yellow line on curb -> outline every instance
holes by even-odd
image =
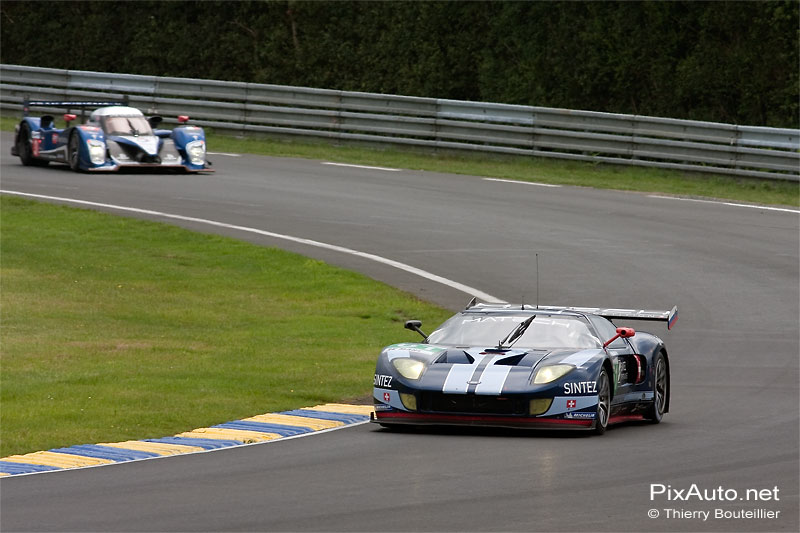
[[[311,418],[299,416],[279,414],[269,414],[269,413],[242,419],[245,421],[251,421],[265,423],[282,425],[294,427],[302,427],[309,428],[316,431],[338,427],[345,425],[344,422]]]
[[[47,451],[40,451],[22,455],[16,455],[4,458],[2,460],[19,463],[52,466],[63,468],[71,468],[115,463],[115,461],[104,459]]]
[[[301,408],[305,410],[311,410],[349,414],[353,414],[369,416],[370,413],[374,412],[374,409],[372,405],[359,405],[341,404],[331,403],[329,404],[324,404],[313,407]]]
[[[258,442],[263,442],[281,438],[281,435],[273,433],[264,433],[256,431],[221,428],[199,428],[194,430],[175,435],[176,437],[208,439],[231,440],[239,441],[247,444]]]
[[[195,446],[161,443],[131,440],[131,441],[112,443],[99,443],[99,445],[122,449],[133,450],[154,453],[164,456],[204,451],[204,448]]]

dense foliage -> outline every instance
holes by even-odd
[[[568,108],[783,127],[798,127],[798,30],[800,5],[797,1],[647,2],[401,2],[223,1],[184,2],[4,1],[0,5],[0,60],[4,63],[100,71],[206,78]]]

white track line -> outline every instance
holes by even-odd
[[[785,212],[800,214],[800,210],[791,209],[748,204],[744,204],[720,201],[696,199],[692,198],[686,198],[670,196],[654,195],[647,195],[651,198],[675,200],[691,202],[704,203],[746,208]]]
[[[403,170],[401,169],[385,167],[369,166],[341,163],[331,162],[323,162],[320,164],[335,166],[349,167],[354,168],[374,170],[380,170],[384,171],[399,172]]]
[[[800,210],[791,209],[748,204],[721,201],[686,198],[672,196],[656,195],[647,195],[651,198],[676,200],[703,203],[747,208],[800,214]],[[561,185],[549,184],[493,178],[483,178],[483,180],[501,182],[514,183],[547,187],[562,187]]]
[[[362,258],[390,266],[463,292],[486,302],[507,303],[502,300],[479,290],[403,263],[376,255],[322,242],[267,231],[249,227],[234,225],[216,221],[118,205],[100,203],[70,198],[57,197],[5,190],[0,190],[0,193],[47,200],[51,200],[95,207],[99,207],[134,213],[156,216],[176,220],[198,223],[275,238],[342,253]]]
[[[562,187],[562,185],[541,183],[516,180],[503,179],[495,178],[483,178],[483,180],[488,181],[511,183],[536,186],[557,188]]]

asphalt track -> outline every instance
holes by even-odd
[[[670,333],[659,325],[652,328],[666,340],[672,364],[672,410],[659,425],[634,424],[615,427],[600,438],[573,434],[457,430],[390,433],[369,424],[304,438],[161,460],[0,479],[0,529],[12,531],[798,531],[799,406],[798,333],[800,314],[800,217],[799,213],[568,187],[554,188],[419,171],[393,171],[325,165],[318,161],[242,156],[213,156],[217,173],[205,176],[123,174],[115,175],[74,174],[59,168],[24,168],[9,154],[9,134],[0,135],[0,189],[119,205],[211,220],[329,243],[392,259],[479,289],[506,301],[536,301],[535,256],[539,254],[539,300],[541,304],[680,309],[680,320]],[[170,221],[183,226],[288,249],[363,272],[454,310],[470,298],[462,291],[365,258],[272,237],[187,221]],[[398,329],[399,342],[411,334]]]

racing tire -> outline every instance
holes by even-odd
[[[39,159],[33,156],[33,151],[31,145],[31,134],[29,125],[23,122],[20,128],[16,141],[16,151],[21,163],[25,166],[46,166],[48,161]]]
[[[605,433],[607,428],[610,417],[611,401],[611,389],[609,377],[606,369],[602,368],[599,376],[597,380],[598,402],[595,423],[594,434],[601,435]]]
[[[661,421],[666,410],[669,386],[669,372],[663,352],[659,352],[656,357],[653,363],[654,372],[653,379],[653,389],[654,395],[652,404],[648,408],[643,417],[656,425]]]
[[[68,162],[71,169],[76,172],[81,172],[80,163],[80,152],[79,148],[80,139],[76,133],[71,133],[68,143]]]

